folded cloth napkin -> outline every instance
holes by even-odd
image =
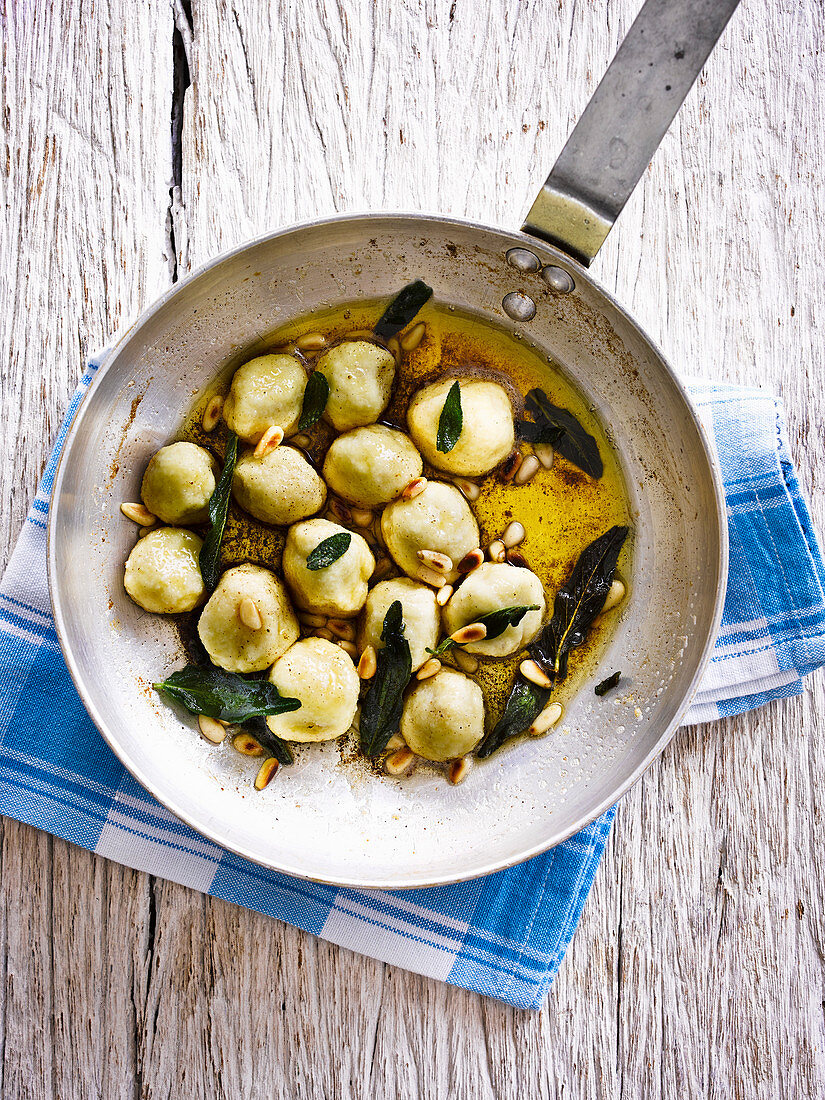
[[[0,587],[0,811],[122,863],[279,918],[363,954],[525,1007],[540,1007],[573,933],[610,830],[613,810],[550,852],[503,872],[454,886],[395,892],[340,889],[297,880],[252,864],[199,836],[165,810],[125,772],[89,720],[64,665],[51,618],[46,575],[46,519],[55,468],[67,428],[98,366],[92,361],[74,397],[31,510]],[[731,540],[730,575],[723,623],[711,665],[685,721],[692,723],[743,712],[766,701],[801,693],[801,677],[825,663],[825,569],[786,449],[779,403],[759,390],[696,383],[691,391],[717,448],[725,479]]]

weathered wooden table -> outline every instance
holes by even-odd
[[[576,937],[543,1012],[520,1012],[339,950],[292,928],[110,863],[10,820],[3,823],[0,946],[0,1093],[5,1097],[619,1097],[809,1097],[825,1095],[823,962],[825,866],[821,811],[825,771],[823,678],[812,677],[806,696],[733,720],[683,731],[621,805],[610,845]],[[0,494],[3,561],[14,541],[82,363],[178,277],[231,245],[276,226],[338,211],[398,208],[440,211],[515,228],[638,8],[640,0],[193,0],[193,4],[8,0],[2,11],[4,159],[0,292],[2,427]],[[760,384],[784,394],[797,463],[820,529],[825,527],[821,254],[825,248],[825,100],[821,86],[825,9],[818,2],[745,0],[597,263],[596,275],[639,319],[682,373]]]

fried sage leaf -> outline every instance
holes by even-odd
[[[377,671],[369,683],[369,688],[362,702],[360,725],[360,750],[366,757],[374,757],[385,749],[390,737],[398,730],[403,704],[403,693],[411,677],[411,656],[409,644],[405,636],[401,602],[396,600],[390,606],[385,616],[381,638],[385,646],[377,652]]]
[[[318,571],[328,567],[344,555],[350,546],[352,537],[351,533],[342,531],[334,534],[321,541],[309,554],[306,561],[307,568],[311,571]]]
[[[458,441],[463,427],[463,415],[459,382],[457,380],[450,388],[440,415],[437,433],[436,447],[439,452],[446,453],[452,450]]]
[[[314,425],[322,416],[328,400],[330,389],[328,380],[322,372],[315,370],[310,376],[305,389],[298,427],[300,431],[305,431]]]
[[[538,605],[515,605],[499,609],[481,616],[471,621],[484,625],[488,629],[484,640],[491,640],[500,636],[508,627],[518,625],[527,612],[540,609]],[[433,650],[426,650],[435,655],[440,655],[455,646],[461,646],[462,643],[454,641],[451,637],[447,637]]]
[[[173,673],[163,682],[153,684],[154,688],[183,706],[193,714],[203,714],[215,719],[232,723],[245,723],[255,716],[279,714],[300,709],[301,703],[296,699],[282,697],[276,687],[267,680],[251,679],[217,668],[204,668],[191,665]]]
[[[543,709],[551,695],[551,691],[527,681],[522,676],[517,676],[503,714],[491,731],[484,737],[475,751],[477,756],[481,758],[488,757],[509,739],[527,730],[537,716]]]
[[[568,581],[556,594],[553,617],[536,640],[528,648],[531,655],[553,681],[563,680],[566,675],[570,650],[582,645],[594,620],[603,607],[613,579],[618,557],[629,531],[627,526],[615,526],[588,545],[579,558]]]
[[[238,439],[234,432],[229,432],[223,469],[212,495],[208,506],[210,525],[199,554],[199,565],[205,586],[211,591],[217,584],[220,571],[220,548],[228,513],[232,484],[237,457]]]
[[[621,677],[621,672],[617,671],[595,686],[594,691],[597,696],[603,696],[615,688],[618,684]]]
[[[388,340],[408,325],[433,294],[433,289],[421,280],[417,280],[405,286],[387,308],[374,328],[374,334],[380,338]]]
[[[290,747],[284,740],[272,733],[263,716],[256,716],[243,723],[243,727],[263,745],[280,764],[288,766],[294,762],[294,756]]]
[[[545,391],[535,388],[528,392],[525,401],[526,409],[533,417],[533,422],[524,420],[518,422],[519,437],[528,442],[551,444],[565,458],[594,478],[600,478],[603,473],[603,464],[595,438],[588,433],[569,410],[553,405]]]

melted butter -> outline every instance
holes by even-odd
[[[619,461],[603,426],[557,364],[507,330],[480,318],[428,303],[415,319],[426,323],[425,337],[416,349],[403,355],[396,376],[392,399],[381,420],[406,430],[406,409],[413,394],[424,385],[444,377],[473,375],[502,383],[511,395],[517,417],[523,415],[524,395],[534,386],[543,389],[554,403],[569,410],[596,439],[604,465],[603,477],[594,480],[556,453],[551,470],[542,467],[526,485],[504,484],[496,471],[476,481],[481,487],[479,499],[470,505],[479,523],[482,547],[499,537],[513,519],[522,522],[527,535],[519,548],[544,585],[550,618],[556,591],[569,576],[584,547],[615,524],[629,524],[629,505]],[[227,434],[222,421],[213,433],[205,434],[200,423],[206,404],[215,393],[227,394],[233,370],[258,354],[294,349],[294,342],[304,334],[322,332],[330,345],[344,338],[367,337],[385,305],[361,302],[297,319],[244,349],[195,403],[178,437],[203,445],[222,458]],[[245,514],[232,500],[222,547],[222,567],[250,561],[266,566],[280,575],[284,533]],[[562,703],[589,681],[589,686],[615,670],[597,666],[619,611],[613,611],[596,621],[585,646],[571,654],[569,675],[553,694]],[[482,661],[474,677],[483,690],[488,723],[493,725],[504,708],[522,652],[506,660]],[[323,420],[309,431],[308,455],[319,469],[334,433]],[[628,578],[630,549],[627,544],[619,560],[619,575]],[[450,482],[452,476],[424,466],[427,477]],[[308,366],[323,352],[303,353]]]

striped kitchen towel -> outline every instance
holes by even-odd
[[[613,810],[548,853],[505,871],[454,886],[399,892],[340,889],[298,880],[254,865],[199,836],[164,809],[126,773],[89,720],[64,665],[51,618],[46,576],[46,519],[54,472],[68,424],[100,363],[92,362],[75,396],[0,589],[0,811],[127,865],[266,913],[363,954],[525,1007],[540,1007],[571,939],[609,833]],[[779,403],[760,390],[696,383],[690,390],[716,446],[725,478],[731,546],[730,574],[723,623],[709,670],[685,719],[690,724],[742,712],[767,701],[801,693],[802,677],[825,663],[825,570],[786,446]]]

